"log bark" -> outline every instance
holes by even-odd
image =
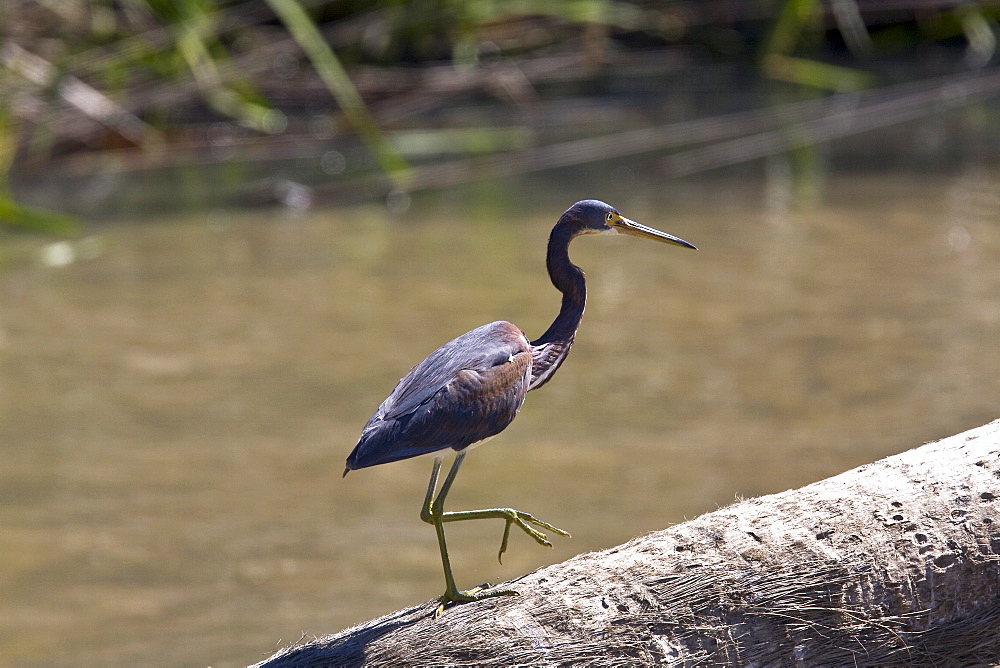
[[[258,667],[487,665],[506,666],[738,665],[745,666],[958,666],[1000,664],[1000,422],[991,423],[798,489],[744,501],[602,552],[581,555],[504,584],[522,594],[451,607],[434,620],[435,601],[402,610],[331,636],[283,649]]]

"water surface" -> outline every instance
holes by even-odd
[[[362,425],[407,369],[451,337],[494,319],[509,319],[536,337],[559,308],[544,271],[542,246],[561,209],[584,196],[607,196],[624,214],[695,242],[698,253],[629,238],[586,237],[574,243],[571,256],[587,271],[591,299],[573,354],[552,383],[531,396],[509,430],[469,456],[448,502],[451,509],[514,505],[573,532],[549,551],[515,535],[502,566],[495,559],[502,527],[498,521],[448,527],[459,586],[507,579],[587,550],[606,548],[745,497],[789,489],[1000,417],[996,371],[1000,366],[1000,178],[974,165],[949,174],[831,176],[808,207],[778,170],[765,177],[690,180],[659,190],[568,193],[536,205],[508,199],[493,207],[424,197],[401,215],[375,207],[288,214],[223,212],[99,226],[71,262],[43,242],[23,238],[0,272],[0,656],[5,664],[26,666],[135,664],[236,666],[252,662],[301,636],[322,635],[440,594],[442,584],[434,534],[417,516],[431,462],[422,458],[339,476]]]

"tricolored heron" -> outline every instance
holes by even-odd
[[[587,302],[584,272],[569,260],[568,246],[577,235],[618,233],[694,249],[691,243],[624,218],[613,206],[592,199],[575,203],[558,219],[549,236],[546,263],[551,282],[563,295],[559,314],[541,337],[529,342],[522,330],[509,322],[499,321],[479,327],[443,345],[406,374],[364,427],[359,441],[347,459],[344,475],[352,470],[437,452],[420,518],[435,527],[445,574],[446,591],[440,598],[439,613],[447,603],[475,601],[488,597],[517,594],[511,590],[488,589],[488,585],[463,592],[457,589],[451,569],[443,528],[446,522],[499,518],[506,522],[498,558],[506,551],[511,525],[515,525],[541,545],[552,547],[546,536],[536,527],[569,537],[568,533],[527,513],[509,508],[444,512],[444,502],[469,449],[503,431],[519,412],[527,393],[547,383],[568,355]],[[444,450],[457,450],[455,461],[435,497]]]

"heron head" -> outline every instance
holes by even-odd
[[[580,226],[579,234],[624,234],[687,248],[696,249],[694,245],[670,234],[642,225],[621,215],[615,208],[601,201],[595,200],[583,200],[575,204],[565,212],[564,217],[574,221]]]

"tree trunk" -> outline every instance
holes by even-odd
[[[798,489],[745,501],[602,552],[581,555],[505,584],[522,594],[450,607],[436,620],[433,601],[297,647],[286,648],[258,666],[280,667],[376,665],[397,666],[484,665],[508,666],[737,665],[770,666],[968,666],[1000,662],[1000,451],[1000,420]]]

